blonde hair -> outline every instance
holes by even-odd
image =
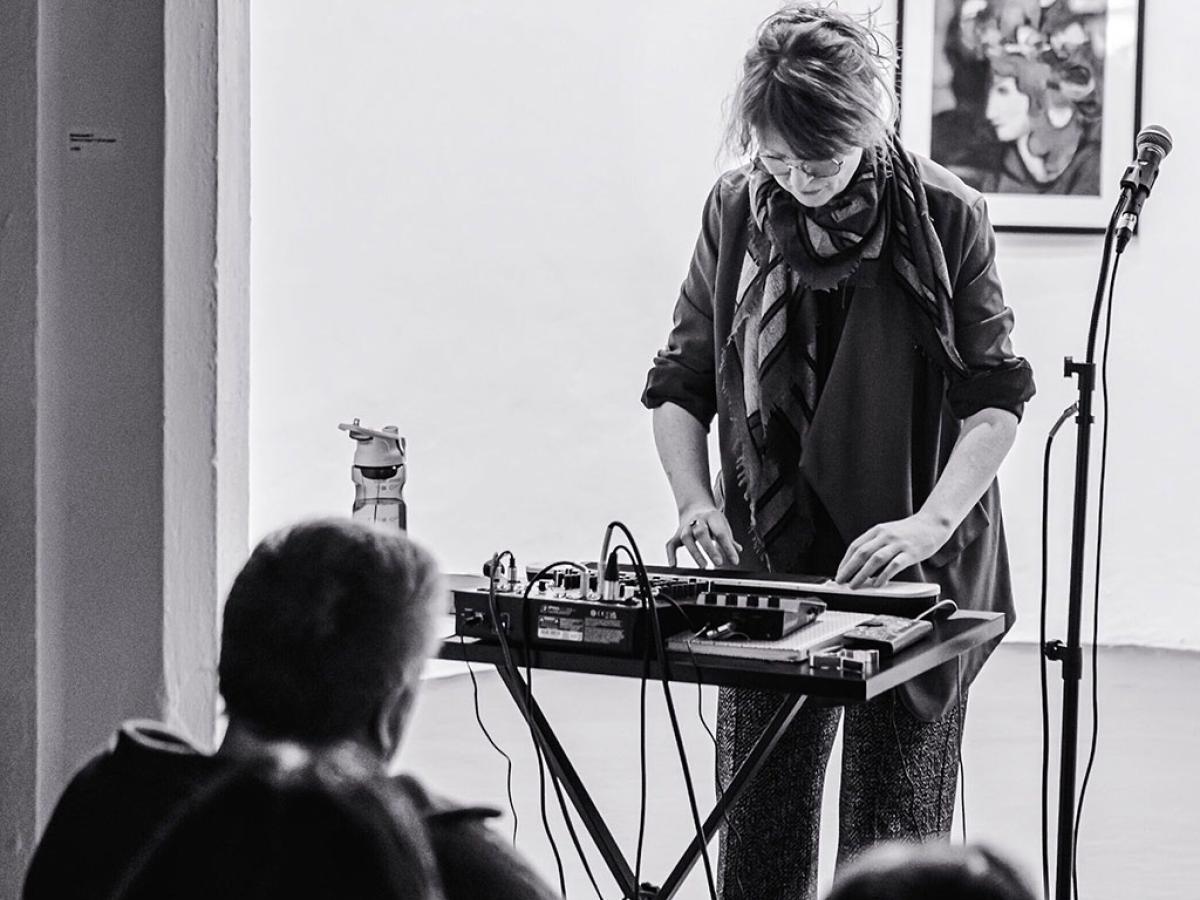
[[[766,19],[758,29],[754,44],[745,56],[743,72],[732,102],[725,143],[735,152],[746,153],[765,128],[777,133],[801,159],[818,159],[834,157],[854,147],[871,147],[883,140],[895,125],[897,106],[892,76],[893,60],[889,42],[879,34],[869,16],[861,20],[832,7],[806,4],[786,7]]]

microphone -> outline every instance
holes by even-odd
[[[1121,254],[1136,228],[1141,209],[1157,178],[1159,165],[1173,147],[1173,141],[1168,131],[1160,125],[1148,125],[1139,132],[1136,141],[1136,156],[1121,178],[1122,192],[1129,192],[1130,198],[1124,212],[1119,218],[1116,233],[1116,252]]]

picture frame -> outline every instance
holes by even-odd
[[[1103,233],[1119,195],[1121,175],[1131,160],[1141,120],[1142,49],[1145,0],[902,0],[897,0],[897,92],[900,103],[900,137],[905,146],[936,161],[985,194],[991,220],[998,231]]]

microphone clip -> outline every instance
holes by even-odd
[[[1132,161],[1126,168],[1121,178],[1120,183],[1122,188],[1134,194],[1138,193],[1149,194],[1158,176],[1158,164],[1151,165],[1145,160],[1139,158]]]

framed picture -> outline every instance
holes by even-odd
[[[1119,194],[1120,177],[1132,158],[1136,134],[1140,126],[1141,49],[1144,0],[908,0],[899,0],[897,34],[899,54],[900,134],[905,146],[942,164],[986,195],[992,220],[998,230],[1103,232]]]

